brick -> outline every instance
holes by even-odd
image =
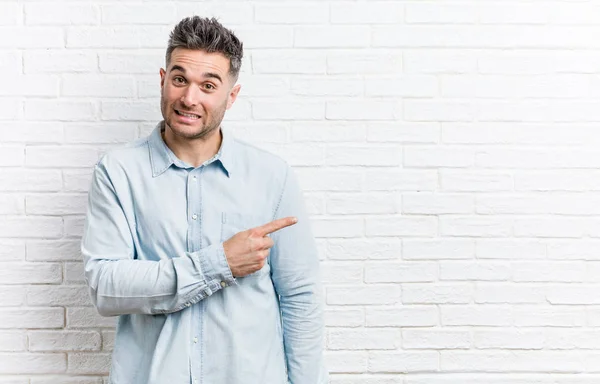
[[[512,234],[512,224],[511,220],[501,217],[484,217],[472,216],[440,217],[440,233],[444,236],[456,236],[479,237],[507,237]]]
[[[439,370],[440,362],[438,352],[428,351],[426,352],[371,352],[369,355],[369,372],[401,373],[404,372],[435,372]]]
[[[157,121],[161,119],[159,105],[153,102],[152,103],[146,102],[137,102],[133,101],[127,102],[106,101],[101,103],[101,116],[102,120],[131,121]]]
[[[401,217],[366,218],[366,232],[367,236],[394,236],[417,237],[425,237],[434,236],[437,231],[437,220],[430,217],[413,217],[405,216]]]
[[[29,347],[29,351],[96,351],[100,349],[101,343],[101,339],[100,334],[96,332],[80,331],[37,331],[28,333]]]
[[[116,332],[114,331],[106,331],[106,330],[101,332],[102,342],[102,350],[105,351],[112,351],[114,348]]]
[[[407,260],[432,260],[455,259],[472,259],[475,255],[475,245],[472,240],[464,239],[445,239],[435,240],[427,239],[423,240],[411,239],[406,239],[403,243],[403,258]]]
[[[294,28],[288,25],[283,26],[277,25],[261,25],[259,26],[253,25],[235,27],[233,30],[236,35],[244,44],[244,48],[253,49],[276,48],[291,48],[294,44]]]
[[[440,130],[438,123],[401,123],[373,122],[368,124],[367,133],[367,141],[372,142],[388,142],[415,143],[431,144],[439,142]]]
[[[22,49],[41,48],[45,49],[54,48],[60,48],[64,47],[63,29],[58,27],[14,26],[4,27],[0,26],[0,36],[11,36],[11,39],[4,39],[0,40],[0,49]]]
[[[535,351],[492,351],[488,352],[454,351],[441,351],[441,369],[445,371],[462,371],[467,369],[473,372],[502,372],[509,369],[514,372],[580,372],[584,370],[584,363],[581,359],[581,354],[567,354],[563,352]]]
[[[388,238],[366,239],[357,238],[357,239],[347,238],[349,239],[328,239],[326,249],[328,259],[336,260],[356,260],[379,259],[396,259],[400,258],[401,252],[401,240],[396,238]]]
[[[349,2],[335,2],[331,4],[331,22],[335,24],[392,24],[401,23],[404,17],[404,8],[403,4],[386,1],[371,1],[367,3],[357,2],[359,3]]]
[[[325,106],[323,102],[315,102],[311,101],[301,102],[271,101],[262,101],[258,100],[253,102],[252,103],[252,116],[257,120],[294,120],[298,119],[307,120],[318,120],[323,119],[325,112]]]
[[[470,331],[436,330],[431,330],[411,329],[411,330],[402,330],[402,345],[403,349],[469,349],[471,345],[471,340]]]
[[[424,193],[423,193],[404,193],[402,196],[402,213],[409,214],[422,214],[426,215],[431,214],[439,215],[444,214],[467,214],[475,212],[475,198],[472,196],[461,194]]]
[[[364,233],[364,224],[362,220],[352,219],[317,219],[312,221],[312,225],[314,236],[318,238],[323,237],[336,237],[349,238],[359,236]]]
[[[6,4],[0,4],[0,25],[9,26],[13,26],[19,24],[21,17],[21,10],[19,4],[16,3],[12,4],[8,3]]]
[[[46,375],[43,377],[39,377],[35,376],[31,378],[31,384],[103,384],[102,378],[96,377],[96,378],[88,376],[54,376]]]
[[[513,322],[512,314],[510,306],[486,305],[479,305],[475,306],[467,305],[451,305],[447,306],[441,306],[441,326],[489,326],[504,327],[511,326]]]
[[[254,14],[255,22],[262,24],[326,24],[329,20],[329,7],[325,4],[314,3],[292,4],[256,4],[254,8]]]
[[[515,306],[512,310],[514,318],[514,325],[518,327],[578,327],[585,325],[585,309],[583,308],[564,306],[563,307],[546,305],[529,305],[527,306]]]
[[[6,353],[0,353],[0,374],[36,374],[59,373],[65,372],[66,368],[66,357],[64,353],[16,353],[12,354]]]
[[[327,73],[332,75],[345,74],[355,74],[360,75],[375,74],[380,75],[387,74],[394,75],[403,71],[402,58],[402,54],[392,51],[385,51],[361,49],[362,50],[339,50],[328,50],[327,59]]]
[[[0,281],[4,284],[51,284],[60,283],[62,280],[62,268],[60,264],[54,263],[3,263],[4,268],[0,269]],[[45,285],[43,289],[48,288]],[[44,303],[40,303],[42,306]]]
[[[502,304],[506,303],[515,304],[542,304],[547,302],[546,297],[546,291],[543,286],[528,284],[511,284],[491,283],[489,284],[478,284],[475,288],[475,302],[486,304]]]
[[[478,58],[482,56],[487,57],[485,53],[481,52],[463,51],[458,49],[446,50],[408,49],[403,52],[403,68],[405,73],[443,74],[444,73],[476,73],[478,70]]]
[[[165,65],[165,52],[162,50],[150,50],[141,52],[125,52],[114,51],[98,54],[100,71],[104,73],[133,74],[150,74],[154,75],[154,82],[157,89],[159,84],[158,69]]]
[[[57,238],[62,236],[62,222],[61,218],[55,217],[46,217],[40,216],[36,217],[30,216],[5,216],[0,223],[0,238],[4,237],[17,238]]]
[[[108,374],[111,361],[111,355],[102,353],[71,353],[68,357],[68,367],[67,371],[70,373],[81,374],[98,374],[103,375]]]
[[[62,328],[64,325],[64,308],[0,308],[0,314],[3,320],[0,324],[0,328],[4,329],[21,328],[39,329],[48,328]]]
[[[400,286],[368,285],[370,286],[340,287],[330,287],[326,289],[327,304],[336,305],[371,305],[394,304],[398,302],[400,297]]]
[[[360,284],[363,280],[363,268],[361,264],[334,262],[326,262],[320,264],[321,275],[322,275],[321,279],[324,284]]]
[[[83,72],[93,72],[97,70],[97,54],[83,50],[80,51],[76,50],[52,49],[38,50],[28,50],[23,53],[23,69],[26,74],[33,73],[60,73]]]
[[[525,349],[540,349],[544,348],[545,342],[545,337],[544,333],[537,330],[526,330],[519,329],[515,330],[476,330],[473,334],[473,344],[476,349],[514,349],[518,350]],[[557,331],[551,331],[552,333]]]
[[[514,270],[511,265],[505,262],[481,261],[476,262],[452,261],[444,261],[439,264],[440,270],[440,280],[455,280],[459,281],[464,280],[479,281],[507,281],[513,278],[513,272]]]
[[[474,165],[476,153],[474,149],[462,147],[443,147],[439,146],[435,147],[427,146],[411,146],[404,148],[404,154],[403,165],[406,167],[428,167],[461,168],[471,167]]]
[[[43,241],[28,241],[26,248],[27,255],[26,258],[29,261],[81,261],[80,241],[54,240],[49,241],[45,240]]]
[[[550,170],[515,171],[514,176],[514,189],[517,191],[595,191],[600,190],[600,184],[597,177],[600,173],[596,170],[591,169],[587,170],[575,170],[577,169],[567,170],[554,169]]]
[[[325,358],[328,364],[328,369],[330,373],[344,372],[345,373],[356,373],[365,372],[367,369],[368,357],[366,352],[354,351],[325,351]]]
[[[476,242],[476,256],[480,259],[513,259],[517,260],[522,259],[542,259],[546,257],[546,247],[544,243],[540,241],[524,239],[478,239]]]
[[[28,25],[88,25],[97,24],[100,18],[98,8],[92,4],[78,3],[64,3],[48,4],[38,2],[30,4],[25,4],[24,8],[25,16],[25,23]]]
[[[75,238],[79,239],[82,238],[85,221],[85,216],[78,217],[74,216],[68,216],[63,218],[64,226],[64,231],[65,237]]]
[[[31,122],[19,121],[8,123],[2,127],[0,127],[0,139],[5,142],[48,143],[61,143],[63,140],[63,128],[61,122]]]
[[[406,121],[425,122],[448,122],[473,121],[477,114],[477,110],[475,104],[471,102],[448,100],[440,99],[442,100],[403,100],[403,116]]]
[[[15,194],[0,193],[0,214],[7,215],[19,215],[25,213],[25,202],[23,196]]]
[[[15,167],[18,166],[22,166],[24,162],[25,147],[21,146],[0,146],[0,167],[4,167],[11,166]]]
[[[142,45],[140,41],[142,34],[142,29],[129,26],[117,26],[113,27],[101,26],[86,26],[84,27],[70,27],[66,29],[66,47],[70,49],[73,48],[138,48]],[[168,37],[165,34],[165,39]]]
[[[290,80],[284,77],[277,76],[257,75],[253,76],[249,75],[241,74],[237,84],[242,84],[242,94],[248,97],[264,96],[269,97],[280,97],[292,95],[292,90],[290,84]],[[302,94],[307,91],[303,88],[295,89],[295,94]],[[154,88],[157,88],[155,79],[152,84]],[[300,84],[303,85],[308,84],[308,82],[302,83]]]
[[[27,294],[27,301],[28,305],[65,306],[87,306],[92,304],[90,299],[88,286],[78,285],[68,286],[64,285],[62,286],[47,286],[29,287]]]
[[[20,100],[14,98],[0,97],[0,121],[7,120],[16,120],[22,113],[22,104]]]
[[[141,4],[104,4],[100,6],[102,15],[102,24],[107,25],[120,25],[143,24],[173,24],[178,21],[175,16],[175,4],[169,4],[153,3],[152,6]]]
[[[304,191],[358,191],[362,189],[362,176],[360,172],[353,170],[341,170],[337,168],[333,169],[315,168],[301,168],[294,170]],[[1,178],[1,170],[0,175]]]
[[[22,286],[10,286],[2,285],[0,288],[0,307],[17,307],[22,305],[25,303],[26,293],[26,287]]]
[[[365,95],[369,97],[384,97],[388,96],[396,97],[419,98],[430,98],[438,96],[438,80],[435,76],[425,75],[407,75],[399,77],[370,77],[365,80]]]
[[[377,145],[372,145],[368,146],[362,145],[360,146],[329,146],[327,149],[326,159],[327,165],[334,166],[355,166],[359,165],[374,166],[398,166],[402,158],[402,153],[400,149],[396,147]]]
[[[366,309],[366,326],[371,327],[430,327],[438,325],[439,321],[438,309],[433,305],[422,306],[414,305],[404,305],[400,307],[375,307]]]
[[[471,302],[473,295],[473,287],[470,285],[456,283],[458,284],[439,283],[435,284],[419,283],[403,284],[402,295],[402,302],[405,304],[465,304]]]
[[[417,262],[396,262],[392,263],[388,262],[370,262],[365,265],[365,283],[395,283],[418,282],[432,282],[437,279],[438,271],[437,263]]]
[[[127,143],[137,138],[137,126],[133,123],[113,123],[91,124],[80,123],[74,124],[69,123],[65,125],[65,142],[74,144],[83,143],[95,144],[98,143],[107,143],[114,144]]]
[[[513,275],[513,281],[518,282],[571,282],[575,283],[583,281],[589,264],[582,261],[516,261],[512,263]]]
[[[130,98],[135,95],[134,88],[134,81],[133,77],[82,74],[70,74],[62,76],[62,81],[61,96],[67,96],[72,97],[83,96],[115,98],[126,97]]]
[[[26,152],[26,165],[32,167],[65,167],[69,168],[80,167],[93,167],[98,161],[100,154],[99,150],[95,148],[87,148],[79,146],[36,146],[34,147],[27,147]]]
[[[440,172],[440,186],[442,191],[469,192],[502,192],[512,190],[513,186],[513,177],[510,173],[502,171],[479,171],[465,170],[443,169]]]
[[[40,121],[55,120],[63,121],[94,120],[96,115],[95,106],[92,102],[82,101],[33,100],[25,101],[25,116],[27,119]]]
[[[433,191],[437,185],[437,172],[429,170],[401,170],[369,167],[366,171],[365,185],[368,190],[379,191],[381,190],[386,191],[392,190],[399,191]]]
[[[252,69],[254,74],[324,74],[327,70],[326,54],[318,51],[279,50],[275,53],[271,50],[254,50],[251,52],[252,64]]]
[[[371,193],[367,194],[349,193],[331,193],[327,199],[327,213],[332,214],[392,214],[399,211],[398,203],[396,202],[397,196],[393,194],[385,193]]]
[[[26,334],[22,332],[8,331],[0,331],[0,351],[5,352],[18,352],[26,350]]]
[[[325,309],[325,325],[328,327],[359,327],[365,325],[365,315],[363,310],[359,308],[341,308],[337,307],[335,308],[330,307],[330,308]]]
[[[326,119],[331,120],[394,120],[401,115],[401,105],[395,101],[387,99],[367,99],[363,98],[359,99],[355,98],[351,100],[328,101],[326,104]]]
[[[14,51],[6,50],[1,52],[0,53],[0,70],[2,73],[14,75],[21,74],[23,69],[22,64],[22,54],[18,51]],[[14,6],[13,4],[8,6]]]
[[[455,4],[433,3],[414,3],[406,5],[405,20],[408,23],[428,23],[449,24],[453,23],[460,24],[473,24],[478,22],[478,12],[479,7],[473,4]]]
[[[64,281],[68,283],[85,283],[84,268],[83,263],[77,262],[65,262],[64,265],[64,272],[63,270]]]
[[[375,350],[396,349],[400,342],[400,335],[398,331],[394,329],[386,329],[381,328],[377,329],[332,329],[327,332],[328,348],[331,350]]]
[[[2,239],[4,240],[0,240],[0,262],[15,261],[20,261],[25,259],[25,243],[21,241],[8,240]]]
[[[216,17],[223,25],[227,26],[231,25],[250,24],[254,22],[254,10],[257,4],[236,1],[232,2],[178,2],[176,5],[176,16],[177,20],[194,15],[198,15],[206,17]]]
[[[40,96],[38,97],[51,96],[56,97],[58,94],[58,78],[46,75],[16,75],[5,79],[4,85],[0,92],[0,96]]]
[[[320,26],[316,25],[308,27],[300,26],[295,28],[294,33],[294,46],[300,48],[356,48],[367,47],[370,43],[370,31],[368,27],[364,26]]]
[[[94,307],[74,307],[66,309],[67,323],[67,328],[92,328],[103,327],[110,328],[115,327],[116,323],[117,317],[104,317],[100,316]]]
[[[81,214],[85,214],[87,208],[88,198],[86,194],[46,194],[38,193],[36,194],[31,194],[26,196],[27,212],[28,214],[41,215],[58,215]]]
[[[306,96],[363,96],[363,79],[356,77],[341,78],[339,77],[330,77],[325,76],[321,77],[296,77],[291,80],[291,93],[295,95]]]

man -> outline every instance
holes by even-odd
[[[82,244],[86,279],[93,303],[101,315],[108,316],[119,315],[110,379],[110,384],[261,384],[318,384],[328,382],[322,359],[323,330],[321,289],[318,270],[318,257],[298,184],[290,167],[278,157],[235,139],[220,127],[225,111],[233,105],[240,90],[236,83],[243,53],[242,44],[233,33],[213,19],[193,17],[182,20],[171,33],[166,55],[166,69],[160,70],[162,120],[148,137],[109,152],[96,165],[89,197],[89,206]]]

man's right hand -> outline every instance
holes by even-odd
[[[287,217],[278,219],[258,227],[239,232],[223,243],[226,258],[232,273],[234,277],[242,277],[260,270],[264,265],[268,256],[271,248],[275,243],[268,235],[283,228],[296,224],[298,220],[294,217]]]

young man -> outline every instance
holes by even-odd
[[[160,70],[162,120],[148,137],[109,152],[96,165],[89,197],[89,207],[82,244],[86,279],[93,303],[103,316],[119,315],[109,383],[116,384],[282,384],[319,384],[328,382],[322,358],[323,330],[323,307],[316,248],[298,184],[290,167],[278,157],[235,139],[220,125],[226,110],[233,105],[240,90],[236,83],[243,53],[242,44],[233,33],[213,19],[193,17],[182,20],[171,33],[166,56],[166,69]]]

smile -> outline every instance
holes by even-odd
[[[175,109],[176,114],[180,115],[181,116],[193,119],[199,119],[200,117],[200,116],[195,114],[185,113],[179,111]]]

